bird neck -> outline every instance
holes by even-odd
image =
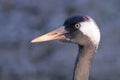
[[[98,47],[94,45],[82,46],[79,45],[79,52],[77,56],[76,63],[75,61],[74,73],[73,80],[88,80],[89,76],[90,69],[95,53],[97,48]]]

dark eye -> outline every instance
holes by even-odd
[[[78,29],[82,26],[79,24],[75,24],[75,28]]]

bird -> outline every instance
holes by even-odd
[[[57,40],[65,42],[77,44],[79,49],[76,59],[74,68],[73,73],[73,80],[89,80],[89,76],[91,67],[94,59],[94,57],[98,48],[100,41],[100,36],[101,38],[100,31],[100,30],[98,26],[94,20],[90,17],[85,15],[85,16],[78,15],[76,16],[72,16],[68,18],[65,20],[63,25],[59,28],[47,33],[43,35],[39,36],[31,41],[32,43],[41,42],[49,41],[53,40]]]

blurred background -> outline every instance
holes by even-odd
[[[97,53],[94,60],[90,74],[90,80],[120,80],[120,4],[119,6],[120,0],[98,0],[63,0],[65,1],[59,0],[0,0],[0,80],[72,80],[73,70],[75,60],[78,50],[78,49],[77,45],[73,44],[64,43],[57,41],[52,41],[43,43],[31,44],[30,41],[34,38],[38,36],[53,30],[61,26],[66,18],[72,15],[88,15],[92,17],[97,23],[100,27],[102,37],[100,45]]]

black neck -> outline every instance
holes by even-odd
[[[83,46],[79,45],[79,52],[76,59],[74,70],[73,80],[88,80],[89,76],[89,73],[90,69],[94,56],[96,49],[96,47],[94,46]]]

